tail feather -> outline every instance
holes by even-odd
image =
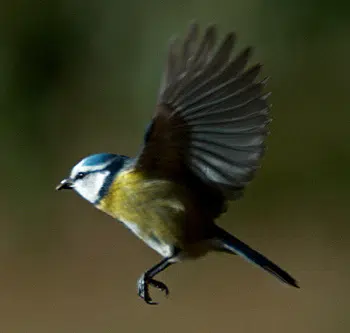
[[[289,274],[267,258],[250,247],[246,244],[224,230],[218,227],[217,228],[216,233],[216,237],[217,243],[220,249],[225,251],[239,255],[245,259],[258,266],[262,268],[275,276],[283,282],[292,286],[299,288],[296,280]]]

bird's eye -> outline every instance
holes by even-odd
[[[76,175],[75,179],[81,179],[85,177],[86,175],[86,173],[84,172],[80,172]]]

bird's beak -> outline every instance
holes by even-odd
[[[72,189],[74,184],[73,184],[72,180],[68,179],[65,179],[61,181],[59,185],[57,185],[56,190],[71,189]]]

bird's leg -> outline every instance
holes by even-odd
[[[165,292],[167,297],[169,293],[169,288],[163,283],[157,280],[153,279],[154,276],[164,270],[175,262],[171,262],[172,257],[167,257],[169,258],[165,258],[157,264],[144,273],[139,279],[137,283],[138,295],[148,304],[158,304],[157,302],[153,302],[150,296],[149,291],[149,286],[152,286]]]

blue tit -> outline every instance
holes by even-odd
[[[174,39],[170,44],[164,73],[152,121],[147,129],[140,153],[134,158],[107,153],[88,156],[73,167],[69,177],[60,183],[56,189],[72,189],[99,209],[120,221],[137,236],[164,258],[160,262],[142,274],[137,283],[138,294],[147,304],[155,304],[150,295],[150,285],[168,294],[169,290],[164,283],[155,279],[155,275],[177,262],[201,257],[211,251],[216,251],[238,255],[271,273],[286,284],[298,287],[296,280],[285,271],[261,254],[217,225],[214,221],[226,211],[227,203],[242,197],[245,188],[253,178],[263,156],[270,118],[269,113],[268,94],[263,92],[266,80],[256,80],[262,66],[258,63],[246,69],[252,48],[247,48],[232,58],[233,49],[236,43],[236,34],[228,33],[221,42],[217,43],[217,28],[209,25],[200,36],[198,24],[192,23],[184,40]]]

